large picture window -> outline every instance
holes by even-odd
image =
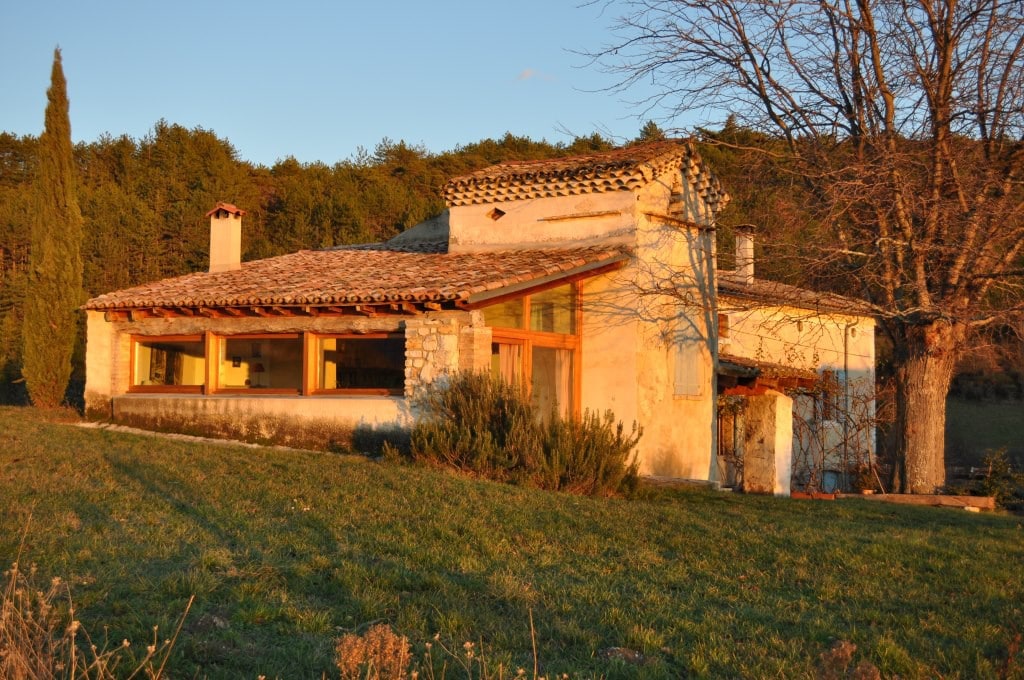
[[[200,392],[204,387],[206,370],[205,347],[202,336],[161,336],[155,337],[133,336],[133,356],[131,382],[131,391],[176,392]]]
[[[405,336],[400,333],[344,334],[280,333],[222,335],[132,336],[130,392],[176,392],[218,394],[339,394],[402,395],[405,387]]]
[[[317,341],[317,361],[318,365],[316,391],[321,392],[385,394],[403,394],[405,381],[405,338],[400,335],[375,334],[355,336],[318,336]]]
[[[278,393],[298,393],[302,385],[303,369],[303,339],[297,334],[276,334],[272,335],[250,335],[226,336],[219,339],[218,391],[270,391]]]

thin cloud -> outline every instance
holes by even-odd
[[[524,81],[537,79],[548,82],[554,81],[555,77],[532,68],[526,68],[517,75],[517,80]]]

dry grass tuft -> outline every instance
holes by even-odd
[[[55,635],[61,625],[60,620],[64,618],[56,612],[53,604],[63,591],[61,579],[54,578],[46,591],[36,590],[29,585],[30,577],[34,576],[35,570],[34,565],[28,574],[23,574],[16,562],[5,574],[6,581],[0,606],[0,677],[15,680],[55,677],[55,673],[64,671],[63,659],[67,657],[69,644],[73,646],[73,641],[78,629],[77,622],[73,620],[61,634]]]
[[[346,634],[339,641],[336,648],[338,665],[341,680],[403,680],[409,676],[409,667],[412,661],[411,646],[407,637],[396,634],[387,624],[377,624],[368,629],[362,636],[352,633]]]
[[[837,640],[828,651],[824,651],[819,657],[818,680],[880,680],[880,674],[877,668],[869,661],[863,660],[851,670],[847,670],[857,649],[856,644],[845,640]]]
[[[35,587],[36,569],[34,564],[25,572],[15,561],[5,573],[0,606],[0,678],[7,680],[52,680],[58,678],[78,678],[82,680],[109,680],[142,677],[158,680],[164,675],[166,664],[193,600],[188,605],[172,638],[159,643],[156,626],[152,644],[148,645],[140,661],[134,661],[130,642],[126,639],[114,647],[94,645],[76,615],[68,586],[58,577],[53,578],[45,590]],[[126,669],[119,669],[122,664],[128,665]]]

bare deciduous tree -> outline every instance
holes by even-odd
[[[874,306],[895,349],[897,400],[895,488],[908,492],[932,492],[944,485],[945,401],[958,356],[973,328],[1000,322],[1024,310],[1024,187],[1024,3],[1017,0],[629,0],[608,5],[624,14],[614,26],[614,42],[591,56],[618,77],[618,89],[651,82],[659,89],[642,104],[671,116],[696,112],[712,117],[733,114],[741,124],[778,140],[767,150],[798,175],[816,207],[815,216],[832,234],[828,247],[816,243],[815,263],[847,277]]]

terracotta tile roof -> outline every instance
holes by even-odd
[[[222,210],[234,215],[243,216],[247,214],[245,210],[239,208],[232,204],[223,202],[218,202],[214,208],[207,212],[205,216],[209,217]]]
[[[782,283],[755,278],[752,283],[745,283],[740,275],[732,271],[719,271],[717,279],[718,292],[720,296],[737,298],[765,304],[784,305],[817,312],[827,312],[861,316],[874,316],[875,312],[870,304],[863,300],[825,292],[819,292]]]
[[[528,198],[538,198],[635,189],[648,183],[666,171],[680,169],[713,211],[722,210],[729,198],[689,141],[667,140],[592,154],[538,161],[513,161],[491,166],[482,170],[452,179],[444,188],[443,194],[448,206],[455,206],[506,201]]]
[[[628,256],[617,247],[596,246],[575,248],[450,254],[421,248],[400,250],[380,244],[326,250],[307,250],[287,255],[243,263],[239,270],[195,273],[113,292],[93,298],[84,305],[87,310],[109,310],[154,307],[232,307],[278,305],[345,305],[396,302],[467,302],[470,296],[606,263],[610,264]]]

